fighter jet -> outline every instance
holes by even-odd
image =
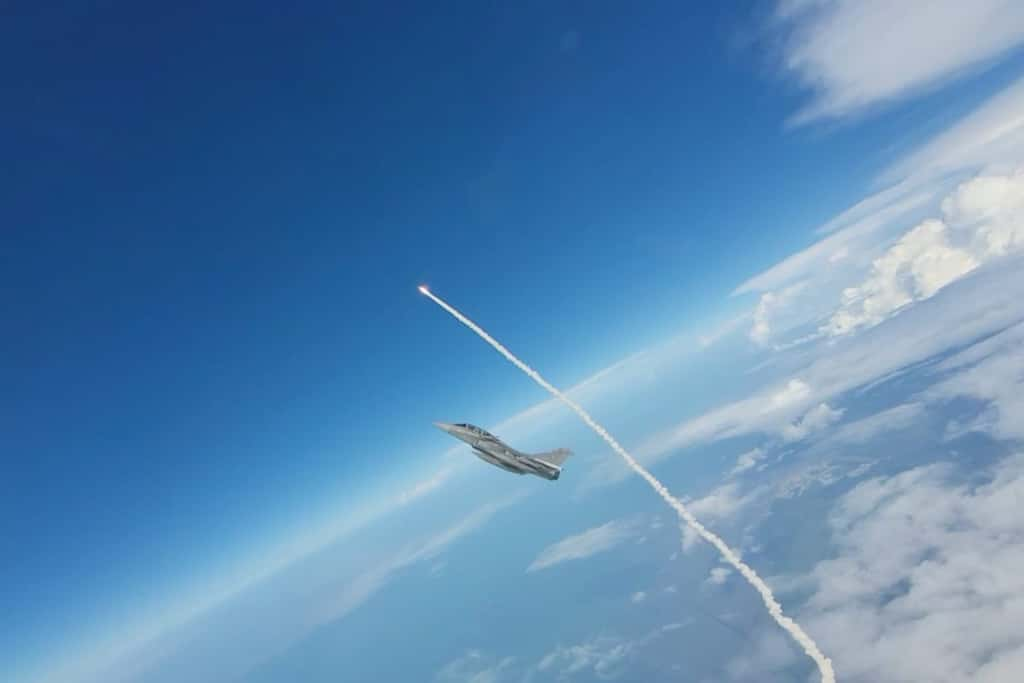
[[[560,475],[562,463],[571,455],[571,451],[563,448],[538,454],[528,454],[515,450],[487,431],[474,425],[464,423],[454,424],[434,422],[438,428],[470,445],[475,455],[486,462],[513,473],[520,474],[532,474],[548,480],[557,480]]]

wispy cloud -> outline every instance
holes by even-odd
[[[832,445],[843,443],[866,443],[882,434],[907,428],[915,423],[924,414],[925,406],[920,402],[912,402],[899,405],[843,425],[827,438],[826,443]]]
[[[801,289],[806,287],[808,278],[822,275],[827,263],[833,268],[852,264],[861,266],[868,265],[861,256],[869,246],[879,241],[879,237],[900,226],[905,217],[936,202],[940,188],[920,188],[912,193],[907,186],[894,186],[862,201],[818,228],[818,233],[827,235],[809,247],[799,251],[742,283],[733,291],[734,295],[758,292],[774,292],[803,281]],[[790,290],[790,298],[798,292]]]
[[[759,495],[755,492],[742,493],[738,483],[730,482],[717,487],[701,498],[687,502],[689,509],[709,524],[719,527],[726,521],[732,519]],[[683,550],[688,551],[695,547],[700,538],[690,527],[683,527]]]
[[[521,500],[523,493],[514,493],[471,510],[451,525],[419,539],[412,540],[373,559],[368,558],[359,566],[345,566],[343,562],[319,556],[310,559],[310,563],[293,567],[244,592],[179,629],[169,631],[90,672],[68,671],[65,677],[51,680],[96,681],[147,681],[155,670],[174,671],[184,680],[236,680],[287,649],[320,626],[343,618],[367,603],[405,570],[421,563],[428,566],[439,559],[447,549],[478,531],[499,512]],[[230,657],[218,656],[228,646],[234,655]]]
[[[916,184],[954,172],[977,171],[985,168],[1018,165],[1024,157],[1024,77],[981,104],[958,122],[913,152],[896,161],[880,175],[879,181],[886,184],[893,183]]]
[[[656,644],[666,637],[672,637],[676,632],[693,622],[688,620],[683,622],[671,622],[632,637],[604,634],[595,636],[573,645],[559,645],[541,659],[531,673],[540,673],[544,679],[553,678],[557,680],[590,680],[595,678],[599,680],[611,680],[628,677],[631,681],[635,675],[629,665],[643,661],[645,649]]]
[[[616,678],[624,674],[628,661],[636,652],[638,643],[611,636],[601,636],[579,644],[568,646],[558,646],[538,663],[537,670],[544,672],[556,672],[562,675],[572,675],[586,672],[590,672],[602,681]]]
[[[812,101],[795,116],[792,122],[799,124],[822,119],[840,119],[938,87],[955,78],[994,62],[1024,42],[1024,6],[1012,0],[904,0],[896,4],[885,0],[783,0],[778,4],[772,28],[785,35],[783,68],[814,95]]]
[[[966,397],[986,402],[987,408],[981,415],[966,425],[961,425],[960,431],[982,431],[1003,439],[1024,439],[1024,324],[1020,324],[952,357],[939,366],[936,370],[951,372],[949,376],[922,394],[924,398],[932,400],[945,400],[957,397]]]
[[[764,458],[766,454],[762,448],[755,448],[741,454],[737,459],[736,464],[729,474],[734,476],[753,468],[759,464]]]
[[[561,540],[543,549],[526,570],[530,572],[548,568],[569,561],[582,559],[611,550],[634,535],[638,525],[633,521],[615,520]]]
[[[810,409],[798,419],[782,428],[782,438],[788,442],[799,441],[824,430],[840,420],[844,412],[844,409],[835,409],[823,402]]]
[[[477,650],[469,650],[461,656],[442,667],[434,676],[435,683],[497,683],[501,681],[510,680],[511,670],[516,661],[514,657],[497,658]]]
[[[715,567],[710,570],[708,578],[705,580],[712,585],[723,585],[726,581],[732,572],[728,567]]]
[[[399,571],[414,564],[435,559],[449,547],[466,536],[477,531],[497,513],[521,500],[525,494],[520,492],[476,508],[451,526],[426,539],[412,543],[388,559],[377,564],[362,574],[347,579],[341,592],[332,598],[321,596],[318,600],[317,610],[312,615],[310,627],[339,619],[366,601]]]

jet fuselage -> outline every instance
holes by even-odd
[[[558,480],[561,470],[560,464],[568,455],[568,451],[561,450],[546,454],[531,455],[513,449],[494,435],[479,427],[469,424],[455,424],[434,422],[437,427],[471,446],[475,455],[484,461],[510,472],[518,474],[532,474],[548,480]],[[559,462],[549,462],[540,457],[546,455]]]

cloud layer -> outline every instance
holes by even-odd
[[[1018,170],[1012,173],[981,175],[959,185],[941,204],[943,219],[928,219],[907,232],[872,263],[871,269],[864,281],[843,290],[840,305],[821,330],[831,336],[848,334],[861,327],[876,325],[908,305],[934,296],[938,291],[988,262],[1024,248],[1024,171]]]
[[[954,467],[940,464],[921,467],[887,478],[877,478],[861,483],[840,500],[828,521],[838,557],[818,563],[802,582],[813,589],[804,612],[814,630],[834,653],[844,681],[928,680],[938,683],[970,680],[988,683],[1016,680],[1024,660],[1024,547],[1024,521],[1019,513],[1019,501],[1024,499],[1024,454],[1003,459],[990,473],[987,483],[975,486],[957,482]]]
[[[884,103],[896,101],[942,85],[952,79],[997,60],[1024,41],[1024,6],[1013,0],[906,0],[896,3],[885,0],[783,0],[778,4],[773,28],[788,34],[784,49],[783,69],[814,95],[812,100],[794,119],[795,123],[846,117]]]

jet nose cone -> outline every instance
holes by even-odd
[[[447,433],[452,433],[454,426],[453,424],[443,422],[435,421],[433,424],[437,427],[443,431]]]

